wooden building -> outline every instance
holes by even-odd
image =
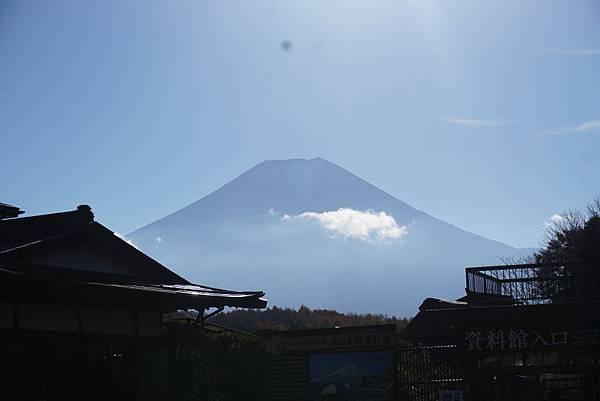
[[[466,269],[466,296],[454,302],[428,298],[421,306],[419,313],[401,334],[403,338],[414,344],[400,353],[411,356],[403,366],[406,401],[436,400],[447,394],[449,400],[486,401],[544,401],[567,400],[590,401],[600,400],[600,263],[560,263],[478,267]]]
[[[173,391],[169,368],[178,345],[170,342],[163,321],[163,314],[174,310],[193,309],[201,311],[195,324],[202,324],[210,307],[219,311],[226,307],[265,308],[264,292],[237,292],[208,287],[191,283],[116,236],[113,232],[95,221],[90,206],[80,206],[74,211],[28,217],[18,217],[21,211],[13,206],[0,203],[0,367],[0,400],[170,400]]]

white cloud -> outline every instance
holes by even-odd
[[[545,129],[533,132],[534,135],[541,136],[557,136],[561,135],[574,134],[587,133],[595,131],[600,131],[600,120],[591,120],[575,125],[571,126],[557,127]]]
[[[570,48],[572,49],[566,48],[548,48],[547,50],[554,53],[559,54],[571,56],[595,56],[600,55],[600,48]]]
[[[505,119],[483,119],[461,118],[442,118],[441,121],[447,122],[460,125],[474,127],[487,128],[504,126],[510,124],[513,120]]]
[[[334,234],[370,242],[390,240],[400,238],[408,233],[408,228],[405,226],[398,226],[394,218],[384,212],[375,212],[371,210],[361,211],[348,208],[341,208],[335,211],[320,212],[307,212],[300,214],[297,218],[303,220],[316,220],[326,229],[333,232]]]
[[[163,242],[163,239],[160,237],[156,237],[155,240],[155,242],[159,244]]]
[[[131,246],[137,249],[140,249],[133,243],[134,242],[123,235],[117,232],[114,232],[114,235],[122,240]]]
[[[274,208],[270,208],[267,212],[268,215],[271,216],[276,216],[281,218],[281,220],[290,220],[291,218],[291,216],[287,214],[283,214],[275,209]]]

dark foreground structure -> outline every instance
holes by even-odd
[[[203,359],[189,357],[190,349],[201,349],[204,344],[191,348],[190,337],[198,328],[202,328],[209,309],[215,307],[217,312],[226,307],[265,308],[264,292],[236,292],[192,284],[116,236],[113,232],[95,221],[89,206],[80,206],[74,211],[29,217],[17,217],[23,212],[13,206],[0,203],[0,400],[170,400],[185,398],[180,385],[183,361]],[[196,318],[185,325],[162,321],[164,313],[188,309],[199,311]],[[200,387],[198,374],[186,383],[186,388]],[[198,370],[198,362],[185,371]]]
[[[339,328],[284,331],[264,331],[259,334],[267,338],[265,344],[268,355],[267,372],[269,401],[298,401],[302,400],[319,401],[359,401],[363,400],[390,401],[397,399],[396,384],[396,361],[397,329],[395,325],[376,325]]]
[[[600,263],[564,263],[560,264],[534,264],[470,268],[466,269],[466,296],[456,301],[429,299],[424,301],[418,314],[400,335],[415,345],[399,350],[401,399],[415,401],[427,400],[508,401],[600,400]]]
[[[600,401],[600,263],[565,263],[475,267],[466,269],[466,296],[455,301],[428,298],[422,303],[418,314],[398,336],[396,325],[289,331],[264,330],[256,335],[239,332],[205,321],[226,307],[266,308],[263,292],[235,292],[190,283],[130,245],[95,220],[89,206],[80,206],[74,211],[22,218],[20,208],[0,203],[0,400],[40,401],[99,400],[151,400],[392,401]]]

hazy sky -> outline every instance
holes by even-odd
[[[31,214],[72,209],[79,203],[91,204],[99,221],[124,234],[197,200],[264,159],[320,156],[335,162],[413,206],[470,231],[517,246],[538,245],[544,223],[555,213],[583,206],[600,192],[600,1],[532,1],[322,0],[66,1],[0,0],[0,201],[18,205]]]

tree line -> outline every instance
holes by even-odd
[[[554,217],[552,223],[547,226],[544,246],[533,254],[529,261],[537,263],[590,262],[600,262],[600,198],[597,198],[589,204],[584,212],[576,211],[570,211]]]
[[[273,306],[263,310],[235,310],[219,314],[210,319],[210,322],[250,333],[263,329],[282,330],[289,330],[323,328],[375,325],[380,324],[395,324],[399,330],[408,325],[409,319],[379,314],[371,314],[341,313],[334,310],[320,309],[311,309],[305,306],[296,309]]]

